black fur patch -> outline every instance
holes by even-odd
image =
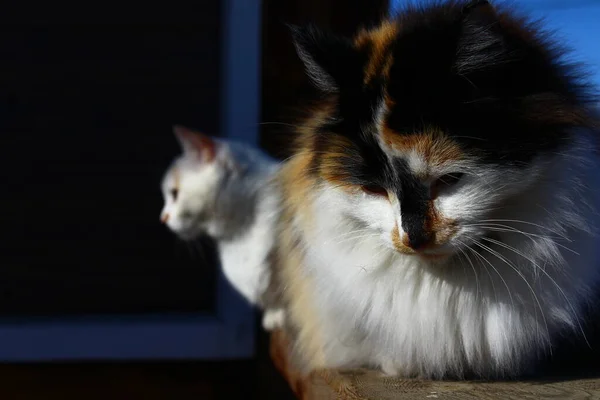
[[[461,2],[451,2],[427,7],[408,8],[399,16],[401,29],[392,51],[394,60],[387,89],[395,104],[388,117],[388,125],[400,134],[418,132],[429,126],[438,128],[463,145],[465,150],[478,150],[484,161],[500,164],[524,164],[542,152],[555,150],[569,138],[569,129],[582,124],[583,118],[582,104],[587,100],[586,88],[576,76],[574,67],[561,62],[561,52],[535,26],[521,21],[480,2],[476,7],[460,7]]]
[[[482,163],[492,163],[498,166],[525,166],[540,153],[555,151],[569,139],[573,128],[587,127],[587,104],[594,99],[577,68],[562,61],[562,50],[536,26],[507,11],[495,9],[486,1],[460,1],[432,2],[424,6],[409,6],[397,15],[396,35],[378,59],[391,59],[392,63],[387,75],[383,69],[365,83],[365,69],[375,48],[363,43],[358,49],[352,41],[326,34],[313,27],[293,29],[296,44],[305,62],[318,64],[318,70],[331,85],[326,91],[336,98],[337,112],[315,133],[313,146],[314,162],[311,171],[318,171],[321,154],[335,152],[337,167],[346,184],[359,186],[376,184],[396,193],[401,202],[403,227],[416,247],[427,240],[425,221],[430,200],[427,188],[415,177],[401,160],[391,160],[384,154],[376,140],[376,113],[386,97],[391,105],[384,122],[388,128],[399,135],[419,133],[429,129],[441,131],[457,142],[462,151],[478,157]],[[342,135],[354,144],[342,151],[333,144],[332,135]]]
[[[474,151],[485,161],[500,164],[523,165],[542,152],[555,150],[569,139],[570,129],[585,124],[585,103],[593,99],[577,68],[562,61],[562,50],[538,27],[507,12],[494,9],[487,1],[448,1],[408,7],[398,14],[398,33],[388,52],[394,58],[389,78],[374,78],[367,87],[363,84],[364,69],[369,57],[369,47],[355,48],[350,40],[322,32],[313,26],[293,29],[297,46],[307,53],[335,83],[339,102],[339,118],[337,123],[326,128],[349,137],[358,137],[370,125],[374,124],[375,112],[380,104],[385,90],[395,103],[386,120],[388,126],[399,134],[420,132],[427,127],[437,128],[454,138],[467,151]]]
[[[319,29],[313,25],[302,27],[289,25],[296,48],[300,57],[306,66],[308,74],[319,87],[327,92],[353,91],[360,87],[364,75],[363,71],[368,59],[367,52],[355,49],[351,40],[347,38],[341,37]],[[328,85],[320,85],[319,81],[328,82]]]

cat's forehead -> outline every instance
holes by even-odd
[[[419,132],[401,133],[394,130],[388,127],[383,126],[379,134],[379,143],[383,150],[391,157],[403,159],[411,171],[415,174],[422,177],[427,177],[429,174],[450,169],[457,165],[465,162],[468,158],[458,143],[439,131],[430,129]]]
[[[170,187],[179,188],[181,181],[181,169],[179,164],[176,160],[168,169],[163,178],[162,184],[163,188]]]

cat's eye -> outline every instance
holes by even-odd
[[[443,191],[452,187],[458,183],[462,179],[464,175],[463,173],[452,173],[446,174],[441,176],[432,183],[431,188],[431,197],[435,198]]]
[[[388,193],[386,189],[378,185],[372,184],[368,184],[370,185],[362,185],[361,188],[365,193],[376,196],[388,197]]]
[[[170,190],[170,193],[174,201],[176,201],[178,196],[178,189],[176,188],[174,188]]]

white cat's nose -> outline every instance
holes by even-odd
[[[168,222],[169,218],[170,217],[168,213],[163,213],[160,218],[160,222],[164,224]]]

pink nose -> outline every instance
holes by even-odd
[[[160,218],[160,222],[163,223],[163,224],[168,222],[169,218],[169,214],[167,213],[163,214],[162,214]]]

